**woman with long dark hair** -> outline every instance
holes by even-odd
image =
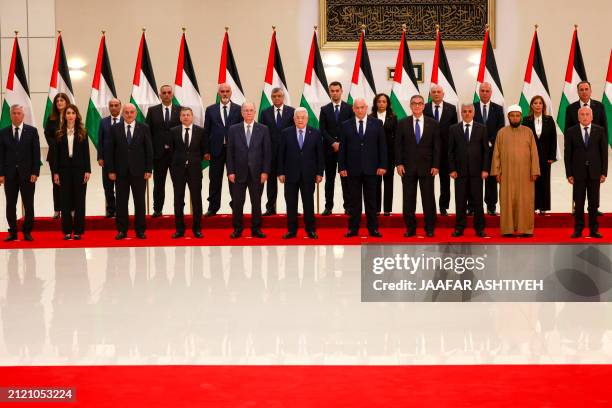
[[[555,121],[551,116],[547,114],[547,108],[546,103],[542,96],[536,95],[531,99],[529,113],[524,119],[523,124],[531,129],[535,137],[538,152],[541,176],[536,179],[535,184],[535,209],[539,211],[540,215],[545,215],[545,212],[550,210],[551,204],[551,164],[556,161],[557,147],[557,138]]]
[[[372,106],[371,117],[376,118],[382,121],[384,126],[388,156],[388,166],[387,171],[384,176],[378,176],[377,191],[377,212],[381,213],[381,207],[384,207],[384,215],[388,216],[392,213],[394,169],[394,154],[395,136],[397,125],[397,118],[392,109],[389,96],[383,93],[380,93],[375,96]],[[384,201],[382,195],[382,186],[384,180]]]
[[[65,110],[64,119],[56,134],[53,162],[53,175],[54,183],[59,186],[61,195],[61,205],[62,230],[65,240],[73,238],[78,241],[84,232],[86,189],[91,171],[88,136],[80,114],[76,105],[70,104]]]
[[[63,93],[59,93],[53,98],[52,109],[44,127],[44,133],[48,146],[48,151],[46,159],[51,169],[54,167],[52,162],[54,155],[53,149],[54,147],[57,131],[60,127],[62,122],[65,109],[70,104],[70,100],[67,94]],[[53,218],[55,219],[59,218],[61,209],[59,186],[53,182],[53,201],[54,213]],[[52,173],[52,183],[53,181],[53,171]]]

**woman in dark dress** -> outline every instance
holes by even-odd
[[[557,138],[555,120],[549,115],[547,115],[547,108],[546,103],[541,96],[537,95],[530,100],[530,108],[528,116],[524,119],[523,124],[531,129],[535,137],[538,152],[541,175],[535,182],[535,209],[539,211],[540,215],[545,215],[545,211],[550,211],[551,203],[551,164],[557,160]]]
[[[377,191],[377,210],[379,214],[383,206],[384,208],[384,215],[389,216],[392,211],[394,171],[394,156],[395,136],[397,125],[397,118],[392,109],[389,96],[383,93],[381,93],[375,96],[372,106],[371,117],[379,119],[383,122],[386,139],[388,158],[388,167],[384,176],[378,176]],[[382,186],[384,180],[384,201],[382,195]]]
[[[54,156],[53,149],[56,137],[56,133],[62,122],[65,109],[70,103],[68,95],[64,93],[59,93],[54,97],[51,112],[44,127],[44,133],[48,147],[48,151],[46,159],[51,169],[53,169],[53,165],[52,160]],[[61,209],[59,186],[53,182],[53,201],[54,213],[53,218],[55,219],[59,218]],[[53,178],[53,171],[52,173],[52,180]]]
[[[86,189],[91,171],[88,136],[78,109],[75,105],[71,104],[65,110],[64,119],[60,128],[57,132],[54,148],[53,166],[53,175],[54,183],[60,187],[62,209],[61,207],[62,230],[65,240],[73,238],[78,241],[84,232]]]

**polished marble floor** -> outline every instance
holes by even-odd
[[[612,303],[360,303],[360,248],[356,246],[251,247],[184,247],[3,250],[0,256],[0,365],[230,364],[497,364],[612,363]]]

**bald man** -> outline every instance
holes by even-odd
[[[112,98],[108,103],[110,115],[104,118],[100,121],[98,134],[97,159],[99,166],[102,167],[102,174],[103,186],[105,195],[106,209],[105,217],[110,218],[114,217],[116,212],[115,183],[108,178],[108,168],[105,157],[108,150],[108,140],[110,139],[111,127],[115,124],[124,122],[121,113],[122,105],[120,100],[116,98]]]

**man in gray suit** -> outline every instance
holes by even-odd
[[[267,126],[255,122],[255,104],[246,101],[241,108],[241,112],[244,122],[231,126],[228,133],[227,154],[227,172],[232,194],[233,231],[229,237],[233,239],[241,236],[243,228],[243,208],[247,189],[248,189],[252,208],[252,221],[251,228],[253,238],[266,238],[260,228],[261,224],[261,198],[264,184],[267,180],[271,169],[271,142]]]

